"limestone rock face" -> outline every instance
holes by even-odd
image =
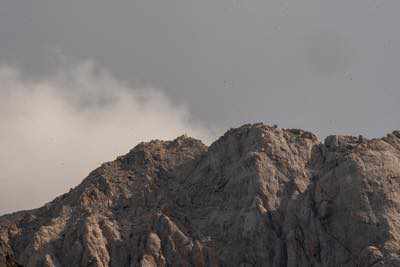
[[[362,137],[342,136],[329,136],[323,144],[311,133],[296,129],[281,129],[260,124],[254,124],[232,129],[209,147],[194,139],[182,136],[172,141],[154,141],[139,144],[127,154],[94,170],[80,185],[39,209],[14,213],[0,217],[0,266],[218,266],[400,266],[400,132],[396,131],[383,138],[368,140]]]

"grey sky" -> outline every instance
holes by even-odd
[[[370,137],[381,136],[394,129],[400,129],[400,72],[400,1],[396,0],[217,0],[21,0],[0,0],[0,147],[0,165],[2,172],[0,179],[0,212],[36,207],[77,184],[87,173],[101,162],[127,151],[139,141],[151,138],[171,138],[184,132],[210,140],[228,128],[249,122],[262,121],[284,127],[309,129],[322,137],[336,133],[363,134]]]
[[[211,125],[224,128],[247,122],[260,121],[275,123],[285,127],[300,127],[313,130],[322,135],[338,132],[361,133],[371,136],[381,135],[389,130],[400,127],[398,81],[400,65],[400,35],[398,30],[400,2],[395,0],[349,0],[327,1],[307,0],[303,1],[227,0],[214,1],[174,0],[165,1],[145,0],[71,0],[67,1],[55,0],[0,0],[0,61],[18,66],[26,76],[47,76],[56,65],[88,59],[93,60],[122,80],[150,84],[160,88],[176,102],[186,104],[194,116]]]

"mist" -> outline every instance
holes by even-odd
[[[201,139],[206,143],[210,141],[210,131],[194,119],[184,106],[176,106],[159,90],[147,86],[135,87],[118,80],[105,70],[89,61],[75,66],[62,68],[49,77],[38,80],[24,79],[18,69],[8,66],[0,66],[0,166],[1,170],[0,181],[0,214],[23,209],[36,208],[80,183],[87,174],[103,162],[112,160],[117,156],[127,152],[139,142],[154,139],[172,139],[181,134],[186,134]]]

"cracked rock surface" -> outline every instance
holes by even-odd
[[[154,141],[139,144],[127,154],[101,166],[89,174],[80,185],[38,209],[18,212],[0,217],[0,266],[235,266],[400,266],[400,132],[396,131],[380,139],[346,136],[328,136],[322,144],[312,133],[296,129],[280,129],[262,124],[253,124],[230,130],[209,147],[190,137],[182,136],[172,141]]]

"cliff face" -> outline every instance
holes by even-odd
[[[171,141],[155,141],[139,144],[126,155],[103,165],[93,172],[77,187],[39,209],[19,212],[0,217],[0,266],[375,266],[400,266],[400,132],[395,132],[381,139],[368,140],[349,136],[330,136],[322,144],[313,134],[300,130],[285,130],[259,124],[232,129],[209,147],[194,139],[183,136]]]

